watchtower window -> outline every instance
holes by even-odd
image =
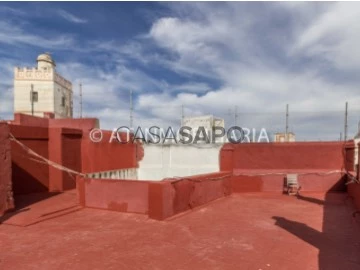
[[[30,101],[33,102],[38,102],[38,92],[36,91],[31,91],[30,94]]]
[[[65,104],[65,98],[63,95],[61,102],[61,106],[63,106],[64,108]]]

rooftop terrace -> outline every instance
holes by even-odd
[[[312,269],[348,269],[360,269],[360,225],[351,216],[352,207],[346,193],[320,194],[310,194],[298,198],[289,196],[260,193],[234,194],[162,221],[151,220],[145,215],[91,209],[87,208],[26,227],[11,226],[4,224],[0,225],[0,269],[256,269],[291,269],[295,270]],[[23,207],[32,209],[32,204]]]

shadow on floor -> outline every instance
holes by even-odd
[[[286,217],[275,216],[271,217],[275,220],[275,225],[280,227],[311,245],[315,247],[319,250],[319,270],[335,270],[342,269],[353,270],[360,269],[360,228],[357,223],[352,222],[350,211],[344,211],[344,207],[348,207],[332,194],[327,193],[325,200],[298,195],[298,199],[324,206],[323,226],[321,232],[303,223],[287,219]]]
[[[297,194],[296,197],[298,199],[312,203],[320,205],[324,205],[325,203],[325,201],[320,199],[315,198],[301,195],[302,194]]]
[[[32,208],[28,207],[28,206],[47,199],[54,196],[61,194],[61,192],[45,192],[41,193],[36,193],[19,195],[15,195],[14,199],[15,203],[15,209],[9,211],[2,216],[0,218],[0,224],[5,222],[7,220],[18,214],[29,211]]]

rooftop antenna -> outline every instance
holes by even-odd
[[[344,127],[344,141],[348,140],[347,139],[348,125],[348,102],[346,102],[345,105],[345,112]]]
[[[238,115],[239,115],[237,110],[238,108],[238,106],[234,106],[234,111],[231,109],[229,109],[227,115],[235,117],[233,118],[234,120],[234,126],[238,125],[237,124]]]
[[[82,118],[82,108],[83,104],[82,99],[82,84],[80,81],[79,86],[79,93],[80,101],[79,99],[80,111],[80,118]]]
[[[289,126],[288,128],[289,113],[289,106],[290,105],[286,104],[286,122],[285,137],[285,141],[289,142],[287,141],[289,141],[288,130]]]
[[[235,106],[234,117],[234,125],[237,126],[238,113],[237,109],[238,111],[238,106]]]
[[[132,94],[133,96],[133,92],[134,91],[130,90],[130,129],[134,128],[133,127],[133,99]]]
[[[184,122],[184,105],[181,105],[181,126],[183,126]]]

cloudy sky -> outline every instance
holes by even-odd
[[[337,140],[343,130],[345,101],[349,101],[349,136],[354,136],[360,116],[360,48],[360,3],[303,3],[299,2],[251,3],[140,3],[0,3],[0,118],[11,119],[13,111],[12,100],[13,66],[34,66],[37,55],[43,52],[51,52],[57,63],[58,72],[73,82],[75,99],[74,106],[74,115],[79,116],[78,95],[78,82],[83,82],[84,116],[100,118],[102,128],[112,128],[129,124],[129,90],[134,92],[134,124],[146,126],[156,125],[165,127],[180,124],[182,104],[185,116],[210,114],[224,118],[228,126],[234,123],[233,113],[236,105],[239,112],[237,125],[253,128],[266,127],[270,132],[285,131],[285,104],[290,106],[290,128],[300,140]]]

